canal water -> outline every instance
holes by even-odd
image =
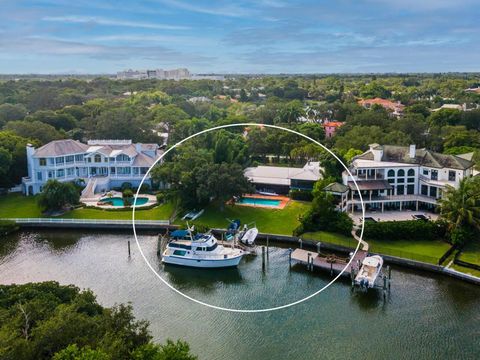
[[[297,306],[269,313],[249,314],[230,313],[211,309],[192,302],[178,295],[158,280],[143,261],[131,235],[95,232],[65,231],[33,231],[14,234],[0,240],[0,283],[5,284],[52,280],[94,290],[101,305],[110,306],[117,303],[132,303],[136,317],[149,320],[150,328],[155,340],[162,342],[169,338],[186,340],[200,359],[387,359],[477,359],[480,352],[480,287],[437,275],[396,268],[392,272],[392,289],[385,301],[381,291],[357,292],[352,293],[348,281],[339,281],[317,296]],[[262,308],[280,305],[297,300],[323,287],[330,279],[328,275],[307,273],[303,267],[289,268],[287,248],[271,247],[263,271],[261,255],[245,258],[238,269],[222,270],[196,270],[160,265],[156,256],[156,237],[142,234],[139,238],[146,255],[172,285],[197,299],[219,306],[239,308]],[[128,257],[127,240],[132,241],[132,257]]]

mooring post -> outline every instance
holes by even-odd
[[[298,240],[300,249],[302,249],[302,241],[300,237]]]
[[[291,269],[292,254],[292,250],[293,249],[289,248],[289,266]]]
[[[321,244],[321,242],[318,242],[317,245],[317,253],[320,254]]]
[[[314,265],[314,259],[312,255],[311,260],[311,270],[313,273]]]
[[[265,269],[265,246],[262,246],[262,269]]]
[[[333,276],[333,262],[330,262],[330,276]]]
[[[269,236],[267,235],[266,243],[267,249],[267,255],[268,257],[269,249]]]
[[[157,256],[160,256],[161,250],[161,238],[160,233],[157,238]]]
[[[391,267],[389,266],[387,266],[388,276],[388,288],[390,291],[391,281]]]
[[[128,242],[128,254],[130,258],[131,255],[130,241],[130,239]]]
[[[310,261],[311,253],[307,253],[307,270],[311,269],[310,268]]]
[[[387,277],[385,274],[383,277],[383,293],[384,299],[386,298],[387,282]]]
[[[355,270],[352,266],[351,268],[351,273],[350,271],[351,279],[351,288],[353,291],[354,287],[355,271]]]

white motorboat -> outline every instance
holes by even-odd
[[[241,235],[240,240],[243,243],[249,245],[253,245],[255,240],[258,235],[259,232],[257,228],[255,227],[254,227],[247,230]]]
[[[362,265],[359,272],[355,278],[355,283],[360,286],[366,288],[371,288],[374,286],[376,278],[377,278],[382,268],[383,264],[383,258],[377,255],[367,257],[363,260]]]
[[[168,264],[172,264],[200,268],[213,268],[234,267],[238,265],[244,254],[243,250],[233,247],[227,247],[220,245],[215,237],[211,234],[198,234],[193,237],[190,229],[188,230],[179,230],[175,231],[171,234],[173,238],[167,245],[162,257],[162,262]]]

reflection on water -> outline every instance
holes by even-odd
[[[173,265],[162,265],[158,269],[167,275],[167,281],[179,290],[184,291],[194,289],[200,289],[204,292],[209,292],[214,291],[222,286],[235,284],[239,284],[243,281],[241,273],[238,268],[210,269],[194,269]]]
[[[347,358],[370,359],[396,358],[405,359],[476,359],[480,350],[480,288],[445,277],[396,268],[392,272],[392,289],[385,301],[382,291],[352,292],[349,280],[338,281],[319,295],[297,306],[280,311],[258,314],[233,314],[210,309],[187,300],[169,289],[154,276],[141,257],[130,234],[118,234],[66,231],[33,231],[14,234],[0,240],[0,284],[53,280],[93,290],[102,304],[110,306],[116,303],[132,302],[137,317],[149,320],[154,340],[163,341],[167,338],[182,338],[189,342],[194,352],[200,355],[200,359],[218,360],[263,359],[313,359],[322,358],[343,359]],[[303,266],[288,267],[288,248],[271,247],[264,264],[261,255],[245,257],[237,269],[200,270],[161,265],[156,255],[156,236],[141,235],[139,239],[144,253],[160,274],[174,286],[197,299],[214,305],[238,308],[262,308],[280,305],[302,298],[320,289],[332,279],[328,274],[307,272]],[[128,258],[127,241],[132,241],[132,255]]]

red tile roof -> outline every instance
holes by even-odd
[[[398,102],[393,102],[389,100],[379,98],[376,98],[372,99],[368,99],[360,100],[358,101],[359,105],[365,106],[366,105],[371,105],[369,106],[376,104],[388,109],[395,110],[402,110],[406,106]]]

